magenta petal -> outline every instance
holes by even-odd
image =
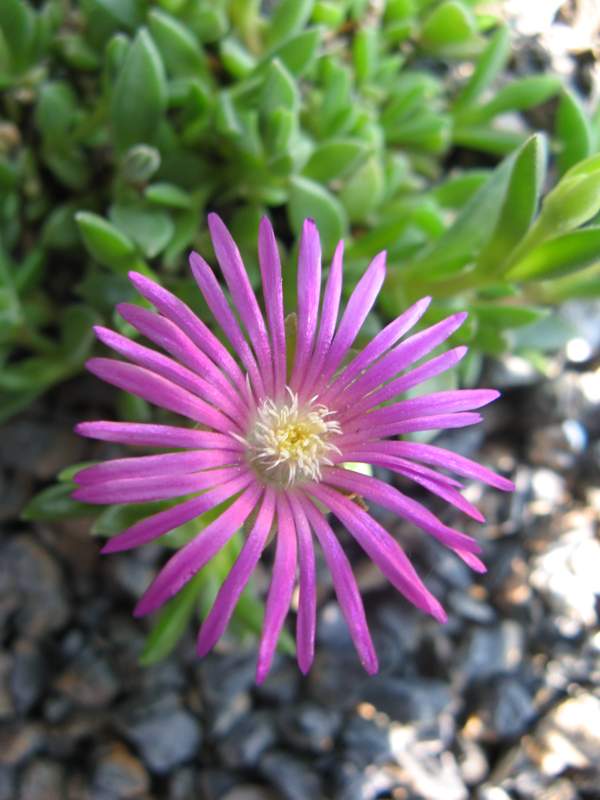
[[[340,241],[335,250],[328,276],[323,301],[321,318],[313,355],[308,366],[307,374],[300,386],[300,390],[305,397],[311,396],[315,382],[321,373],[324,362],[334,336],[341,296],[343,276],[343,261],[344,243]]]
[[[463,358],[467,351],[467,347],[457,347],[442,354],[428,361],[404,375],[386,384],[382,388],[363,398],[359,397],[354,398],[352,388],[346,393],[348,397],[347,408],[339,414],[340,421],[346,421],[354,418],[360,414],[364,414],[366,410],[373,408],[422,383],[453,367]]]
[[[348,390],[349,402],[355,397],[360,397],[369,393],[395,376],[399,372],[405,370],[413,363],[430,352],[459,328],[467,317],[465,312],[455,314],[440,322],[413,335],[398,345],[367,370]]]
[[[282,396],[287,380],[286,347],[282,276],[280,259],[274,232],[268,218],[264,217],[260,221],[258,247],[264,300],[271,336],[273,357],[275,388],[276,396]]]
[[[424,297],[404,312],[397,318],[390,323],[371,340],[365,347],[341,372],[323,396],[325,398],[338,396],[342,390],[348,386],[362,371],[373,364],[409,330],[413,327],[425,312],[431,301],[431,297]]]
[[[449,547],[457,547],[472,552],[479,552],[481,548],[475,540],[470,537],[443,524],[438,518],[422,505],[393,487],[375,478],[369,477],[350,470],[333,467],[327,467],[323,472],[323,480],[327,483],[339,488],[355,493],[394,512],[431,535],[445,545]]]
[[[82,436],[99,440],[137,446],[171,448],[175,447],[188,448],[216,448],[237,449],[238,443],[229,436],[214,432],[197,430],[174,426],[156,424],[103,421],[81,422],[75,426],[75,432]]]
[[[370,412],[344,425],[344,432],[351,433],[358,430],[365,430],[386,425],[391,425],[409,419],[431,415],[453,413],[477,409],[497,399],[499,392],[485,389],[475,390],[464,389],[430,393],[405,400]]]
[[[375,446],[378,452],[391,454],[447,469],[459,475],[478,480],[503,491],[514,491],[514,485],[510,480],[498,475],[489,469],[467,458],[435,445],[401,441],[396,442],[380,442]],[[357,449],[363,449],[360,444]]]
[[[384,437],[392,436],[420,431],[451,429],[465,427],[477,424],[482,421],[481,415],[475,412],[461,412],[455,413],[417,417],[393,423],[389,423],[344,434],[336,439],[336,445],[344,450]]]
[[[263,490],[253,483],[235,502],[214,521],[201,531],[198,536],[177,552],[166,564],[141,599],[133,613],[137,616],[143,616],[156,610],[181,589],[228,542],[239,529],[255,507]]]
[[[199,376],[205,376],[207,382],[214,387],[214,392],[220,394],[220,404],[224,410],[232,408],[237,409],[237,413],[243,416],[247,415],[247,405],[234,381],[223,372],[187,335],[170,320],[147,309],[128,303],[122,303],[117,306],[120,315],[130,324],[151,341],[159,346]]]
[[[207,304],[247,370],[255,390],[260,397],[264,396],[265,392],[264,382],[251,349],[247,342],[223,292],[211,268],[199,254],[192,252],[189,261],[193,275]]]
[[[73,498],[81,501],[95,504],[130,503],[142,503],[174,498],[200,491],[247,472],[249,468],[245,465],[188,474],[156,475],[151,477],[119,479],[83,485],[72,493]]]
[[[381,252],[372,261],[356,286],[349,299],[341,321],[326,358],[323,371],[323,380],[328,380],[334,373],[348,352],[374,303],[379,293],[385,277],[386,252]]]
[[[94,330],[99,340],[118,353],[136,364],[149,370],[207,401],[218,410],[227,406],[227,413],[236,428],[240,429],[239,418],[239,410],[229,404],[227,395],[217,389],[201,377],[167,357],[151,349],[134,342],[123,336],[101,326],[95,326]]]
[[[296,528],[298,547],[299,575],[299,595],[296,633],[298,665],[303,674],[307,674],[314,660],[317,594],[315,556],[311,532],[301,503],[296,496],[290,494],[289,499]]]
[[[250,282],[238,248],[229,231],[217,214],[211,212],[208,216],[208,224],[215,253],[235,306],[244,325],[249,334],[268,391],[273,391],[272,357],[265,323]]]
[[[129,478],[144,478],[158,476],[192,473],[205,469],[241,463],[243,459],[243,454],[239,445],[237,450],[207,450],[187,451],[157,455],[153,455],[115,459],[106,461],[81,470],[72,479],[81,486],[101,482]]]
[[[295,524],[285,494],[280,494],[277,499],[277,523],[276,550],[271,582],[266,603],[264,623],[259,648],[256,676],[257,683],[262,683],[269,672],[277,642],[291,602],[295,579],[297,556]]]
[[[311,485],[310,490],[314,497],[326,505],[345,526],[371,559],[388,579],[409,601],[441,622],[446,622],[447,616],[437,600],[424,585],[396,540],[369,515],[356,504],[343,495],[322,485]]]
[[[252,474],[246,473],[207,491],[198,497],[179,503],[171,508],[165,510],[139,521],[120,534],[110,539],[104,547],[102,553],[118,552],[134,548],[153,540],[194,519],[209,510],[213,509],[239,492],[251,483],[253,479]]]
[[[204,656],[214,645],[225,631],[239,598],[247,583],[262,553],[273,522],[275,503],[275,492],[267,488],[262,504],[255,522],[236,561],[221,587],[210,611],[203,623],[199,632],[197,643],[197,652],[199,656]]]
[[[234,427],[233,422],[196,396],[168,380],[145,368],[116,360],[103,358],[92,358],[86,364],[87,369],[105,381],[125,391],[140,397],[157,406],[164,408],[222,432],[229,433]]]
[[[296,350],[290,383],[291,387],[296,390],[305,372],[312,349],[317,323],[321,285],[321,245],[318,231],[314,221],[310,219],[305,219],[299,246],[297,286],[298,299],[297,314],[297,339]]]
[[[331,574],[335,591],[362,665],[369,674],[375,674],[378,670],[378,661],[368,627],[362,601],[348,558],[323,514],[305,497],[302,501],[302,506],[319,541],[329,570]]]
[[[224,346],[206,325],[193,313],[189,307],[175,296],[142,274],[135,272],[129,272],[129,278],[141,295],[151,302],[163,315],[183,331],[192,340],[195,345],[209,356],[213,362],[220,365],[234,381],[243,395],[245,394],[245,381],[239,366]]]

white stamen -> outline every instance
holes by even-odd
[[[330,418],[334,413],[322,404],[315,404],[319,396],[312,397],[306,404],[300,407],[298,395],[286,386],[287,400],[277,404],[270,398],[265,399],[258,408],[256,416],[245,438],[236,436],[247,448],[248,458],[262,477],[278,485],[287,486],[306,480],[320,480],[322,465],[333,465],[329,457],[333,453],[340,453],[339,448],[329,440],[331,435],[338,435],[342,432],[338,422]]]

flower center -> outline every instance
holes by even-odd
[[[263,478],[278,485],[287,486],[306,480],[320,480],[322,466],[332,464],[328,456],[333,452],[341,452],[330,440],[331,435],[342,433],[339,423],[329,418],[333,414],[323,404],[315,404],[316,397],[301,407],[297,395],[287,386],[288,401],[279,403],[266,398],[258,408],[255,420],[244,441],[248,449],[249,458]]]

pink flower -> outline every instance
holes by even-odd
[[[95,330],[100,340],[127,360],[91,359],[87,368],[105,381],[192,421],[196,427],[99,421],[81,423],[76,429],[83,436],[131,445],[167,449],[168,453],[112,460],[79,471],[74,497],[90,503],[137,503],[185,497],[178,504],[142,520],[109,541],[102,552],[115,552],[143,545],[227,501],[227,509],[169,560],[136,606],[138,616],[154,612],[186,584],[246,524],[249,530],[241,551],[200,630],[197,647],[200,656],[208,652],[224,632],[239,597],[265,547],[271,530],[276,532],[274,561],[258,658],[257,681],[266,678],[298,575],[297,655],[300,668],[305,674],[313,662],[316,618],[315,538],[319,543],[362,664],[369,673],[377,672],[377,660],[351,566],[328,520],[327,510],[339,520],[393,585],[413,604],[443,623],[445,610],[422,582],[400,545],[356,500],[357,496],[394,512],[441,542],[476,571],[486,571],[476,554],[480,549],[474,539],[448,526],[418,502],[388,484],[346,468],[346,462],[361,462],[389,469],[419,484],[478,521],[484,518],[460,493],[461,483],[435,470],[436,466],[510,492],[513,484],[476,463],[435,446],[394,438],[413,431],[463,427],[481,421],[476,410],[498,397],[497,391],[482,389],[437,392],[397,401],[400,394],[454,366],[465,354],[466,347],[457,347],[412,367],[459,328],[466,315],[460,312],[399,342],[429,307],[429,297],[417,302],[381,331],[358,355],[349,351],[382,286],[385,274],[385,253],[377,254],[354,289],[338,322],[342,284],[342,241],[335,251],[321,300],[321,242],[314,222],[306,219],[299,248],[296,353],[288,368],[280,259],[272,227],[267,219],[261,221],[258,246],[266,317],[265,321],[234,240],[218,216],[210,214],[209,226],[216,255],[233,303],[228,301],[211,267],[196,252],[190,258],[192,272],[204,298],[237,358],[183,302],[141,274],[131,273],[131,282],[158,312],[125,303],[117,307],[122,317],[168,356],[100,326]]]

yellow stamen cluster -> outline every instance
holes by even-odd
[[[244,441],[248,449],[248,457],[262,477],[272,483],[282,486],[288,486],[303,481],[320,479],[322,465],[332,465],[329,455],[340,450],[330,441],[330,436],[342,433],[339,423],[329,418],[333,414],[324,405],[315,403],[316,397],[301,407],[297,396],[288,386],[286,402],[278,403],[270,399],[265,399],[258,408],[256,417]]]

